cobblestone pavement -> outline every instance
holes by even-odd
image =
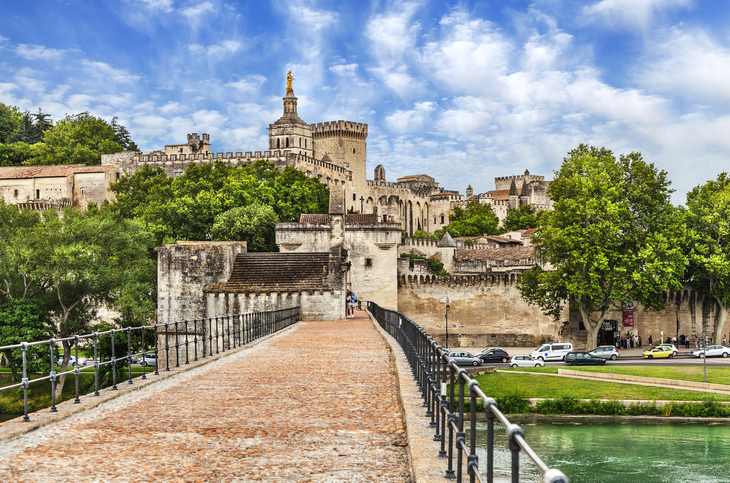
[[[362,311],[355,319],[335,322],[301,322],[288,331],[258,345],[119,398],[87,412],[33,431],[19,438],[0,443],[0,482],[138,482],[142,481],[203,482],[280,481],[303,482],[411,482],[403,422],[389,349]]]

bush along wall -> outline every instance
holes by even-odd
[[[716,401],[688,402],[670,402],[660,406],[655,402],[626,404],[620,401],[612,400],[605,401],[599,400],[585,400],[573,398],[544,399],[533,406],[529,399],[519,396],[509,396],[496,399],[500,410],[506,414],[574,415],[640,416],[710,417],[717,418],[730,418],[730,406],[725,406]],[[480,399],[477,403],[477,411],[484,413],[483,404]],[[470,411],[470,403],[467,399],[465,403],[465,412]],[[458,407],[458,399],[454,407]]]

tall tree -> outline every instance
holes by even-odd
[[[502,222],[502,232],[507,232],[517,230],[525,230],[537,227],[539,213],[537,211],[532,205],[523,205],[516,209],[510,211]]]
[[[481,204],[475,201],[471,201],[467,205],[465,209],[458,207],[454,207],[449,218],[450,223],[441,229],[436,231],[434,235],[439,239],[448,231],[452,237],[471,236],[495,235],[499,233],[498,227],[499,221],[490,204]]]
[[[716,302],[719,310],[713,324],[714,341],[721,340],[730,304],[730,179],[724,171],[717,178],[695,188],[688,193],[686,217],[688,232],[686,247],[689,260],[687,275],[688,282],[701,296],[713,298]]]
[[[217,215],[211,230],[212,239],[223,241],[246,241],[248,250],[253,252],[266,251],[276,251],[275,236],[275,224],[280,221],[272,207],[257,201],[249,205],[237,207]]]
[[[55,164],[78,164],[97,165],[101,163],[101,154],[110,154],[123,151],[122,147],[115,141],[116,133],[110,124],[103,119],[91,116],[87,111],[76,115],[68,115],[53,127],[45,131],[42,142],[34,145],[36,156],[31,160],[32,164],[50,165]]]
[[[122,125],[117,122],[118,118],[114,117],[110,124],[115,133],[114,141],[118,144],[126,151],[139,151],[138,145],[132,141],[131,136],[129,132],[126,127]]]
[[[0,103],[0,143],[4,144],[11,142],[11,139],[15,132],[21,127],[22,121],[22,114],[18,108],[14,106],[10,106]]]
[[[57,316],[57,333],[60,339],[89,331],[90,325],[95,317],[95,309],[103,305],[112,308],[130,309],[135,299],[150,299],[154,290],[154,284],[136,282],[147,280],[152,280],[155,264],[150,254],[153,244],[150,236],[138,222],[124,220],[114,211],[99,212],[92,210],[85,212],[68,208],[61,217],[54,211],[44,212],[45,219],[46,241],[52,248],[48,257],[43,260],[36,272],[36,278],[49,280],[49,290],[55,298],[54,309]],[[71,351],[71,342],[63,340],[64,356],[62,363],[62,372],[66,369]],[[61,393],[66,377],[60,376],[57,394]]]
[[[589,349],[596,347],[598,331],[611,308],[623,300],[635,300],[643,304],[646,310],[659,310],[665,306],[667,290],[679,290],[687,259],[681,249],[686,230],[681,212],[670,203],[670,183],[666,178],[666,173],[643,161],[639,153],[632,153],[617,160],[609,150],[581,145],[566,157],[549,188],[549,195],[553,201],[553,211],[543,214],[533,239],[536,258],[546,265],[536,265],[524,274],[518,286],[523,297],[528,303],[540,306],[546,314],[558,318],[565,304],[572,303],[578,310],[588,335],[587,344]]]
[[[50,314],[40,301],[27,299],[7,299],[0,312],[0,346],[16,345],[22,342],[29,342],[46,340],[52,337],[53,327]],[[50,367],[50,350],[48,344],[28,346],[26,352],[26,365],[30,373],[46,370]],[[4,349],[4,355],[10,366],[13,380],[18,380],[18,369],[22,369],[23,354],[21,349]]]

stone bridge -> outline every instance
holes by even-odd
[[[355,318],[342,321],[304,321],[271,336],[213,358],[176,369],[128,386],[120,386],[120,391],[103,390],[101,396],[81,397],[81,405],[68,401],[59,406],[59,413],[44,411],[31,414],[31,424],[18,418],[0,425],[0,482],[67,482],[212,481],[385,482],[443,481],[444,461],[433,457],[434,444],[426,417],[410,420],[408,414],[423,413],[422,401],[400,347],[361,311]],[[406,420],[413,429],[406,435]]]

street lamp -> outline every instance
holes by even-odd
[[[446,299],[445,317],[446,323],[446,348],[448,349],[449,346],[448,341],[448,313],[450,309],[449,300],[448,296]]]

